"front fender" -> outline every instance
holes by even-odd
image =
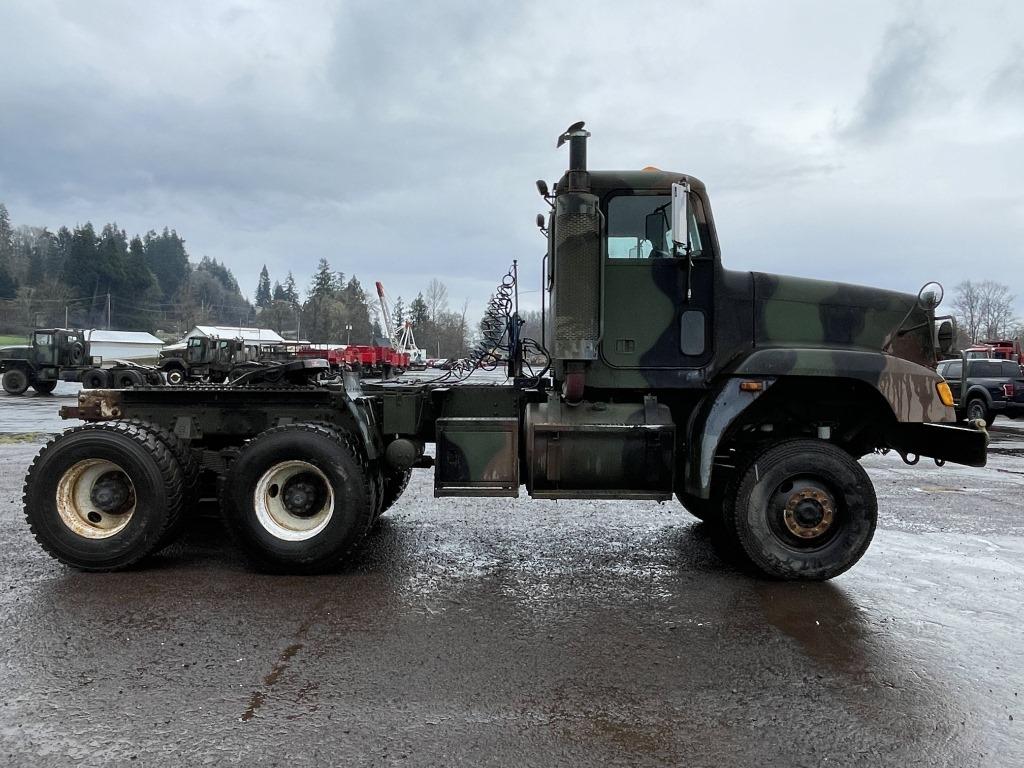
[[[704,398],[691,415],[687,427],[687,446],[684,468],[684,487],[687,493],[698,498],[706,499],[710,497],[711,476],[715,453],[722,438],[729,428],[744,411],[774,383],[775,379],[770,377],[758,379],[763,385],[761,389],[750,391],[741,390],[742,378],[730,377],[723,381],[713,393]]]
[[[745,376],[807,376],[845,378],[863,381],[878,391],[891,407],[896,421],[902,423],[951,423],[956,421],[954,409],[941,403],[937,388],[942,379],[934,370],[907,360],[878,352],[838,349],[763,349],[754,352],[740,363],[733,374]]]

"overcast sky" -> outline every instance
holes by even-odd
[[[466,296],[478,310],[513,257],[524,263],[523,290],[536,289],[543,242],[532,221],[544,207],[532,182],[558,179],[568,159],[554,140],[572,121],[588,121],[591,168],[640,168],[647,165],[694,174],[708,185],[726,265],[914,290],[930,278],[952,286],[965,277],[999,279],[1024,296],[1024,2],[586,2],[186,2],[3,0],[0,11],[0,195],[16,224],[49,225],[115,221],[132,233],[170,226],[184,236],[193,259],[206,255],[227,262],[251,297],[262,263],[279,280],[292,268],[303,289],[319,257],[368,285],[377,279],[407,299],[436,275],[448,284],[454,305]]]

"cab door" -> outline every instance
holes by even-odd
[[[647,369],[697,368],[706,365],[712,355],[714,263],[701,202],[697,195],[690,194],[690,220],[691,258],[673,255],[671,231],[671,196],[663,194],[639,194],[627,190],[608,194],[603,203],[605,222],[601,356],[608,365],[616,368]]]

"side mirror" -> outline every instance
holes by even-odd
[[[935,321],[935,345],[940,354],[943,356],[949,355],[953,348],[955,339],[955,330],[953,322],[949,319],[943,319],[945,320]]]
[[[919,307],[924,310],[929,311],[936,309],[942,302],[944,295],[944,290],[940,283],[932,281],[924,285],[920,290],[917,297],[917,302]]]
[[[690,240],[688,207],[690,187],[685,183],[672,183],[671,203],[672,207],[672,235],[676,251],[682,250],[686,254],[690,249]]]
[[[665,246],[665,231],[667,223],[664,211],[659,210],[646,215],[645,220],[645,239],[651,242],[655,250],[664,250]]]

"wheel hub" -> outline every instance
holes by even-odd
[[[805,487],[793,491],[787,500],[783,513],[784,523],[791,534],[803,539],[811,539],[823,534],[831,527],[835,514],[835,509],[833,501],[829,494],[820,488]]]
[[[127,483],[127,479],[121,472],[107,472],[98,479],[93,486],[90,493],[90,499],[100,511],[110,514],[118,514],[126,511],[131,494],[131,490]]]
[[[321,495],[314,483],[300,476],[287,484],[282,494],[285,507],[291,513],[300,517],[309,517],[318,509],[321,503]]]

